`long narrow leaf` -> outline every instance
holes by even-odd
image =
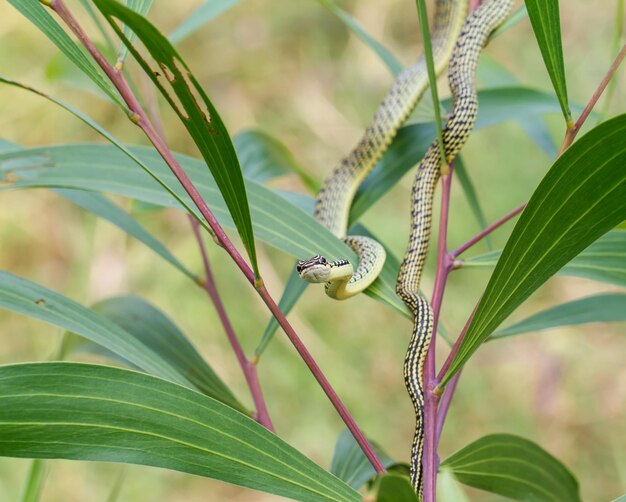
[[[15,8],[31,22],[49,39],[86,75],[107,95],[115,102],[125,109],[125,106],[120,96],[101,70],[87,55],[82,48],[74,42],[47,11],[38,0],[8,0]]]
[[[172,44],[176,44],[183,40],[208,22],[232,7],[238,4],[240,0],[204,0],[206,1],[193,11],[168,37]]]
[[[236,409],[244,409],[229,389],[200,355],[188,339],[172,321],[161,311],[143,299],[135,296],[126,295],[107,299],[99,302],[92,306],[92,310],[98,314],[112,321],[136,339],[151,349],[174,367],[199,389],[205,394]]]
[[[615,285],[626,288],[626,238],[626,230],[613,230],[601,237],[559,270],[558,274],[583,278]],[[497,264],[502,251],[494,251],[462,261],[462,267],[483,268],[494,268]]]
[[[120,355],[143,370],[186,386],[193,387],[187,378],[157,353],[139,341],[116,324],[68,298],[53,291],[4,271],[0,271],[0,308],[24,315],[55,325],[84,337]]]
[[[558,0],[525,0],[529,18],[547,70],[553,85],[563,113],[567,123],[571,124],[571,113],[568,101],[561,36],[559,5]]]
[[[201,218],[191,207],[191,201],[179,185],[174,191],[174,197],[136,165],[126,154],[109,145],[64,145],[31,149],[12,150],[0,153],[0,170],[11,174],[12,182],[6,184],[6,188],[70,188],[111,193],[162,206],[177,208],[186,207],[195,217]],[[263,186],[249,180],[247,187],[257,237],[271,245],[297,258],[305,258],[320,253],[331,259],[346,258],[356,264],[356,257],[353,251],[312,217]],[[211,177],[207,176],[205,164],[197,159],[178,154],[177,158],[214,212],[221,225],[232,228],[234,225],[224,201]],[[139,163],[150,167],[154,176],[167,186],[175,186],[178,182],[158,154],[149,148],[137,147],[128,151]],[[401,312],[406,312],[404,305],[394,293],[395,278],[392,271],[382,275],[383,284],[377,281],[367,292],[384,303]]]
[[[626,321],[626,294],[600,294],[565,303],[538,313],[503,329],[496,331],[490,339],[500,338],[523,333],[529,333],[561,326],[568,326],[599,322],[605,322]]]
[[[0,455],[27,458],[58,458],[131,463],[165,468],[212,478],[299,500],[360,501],[358,493],[251,419],[206,396],[160,379],[131,371],[100,366],[70,363],[39,363],[5,366],[0,367]]]
[[[236,134],[233,141],[244,175],[247,179],[251,179],[259,183],[263,183],[284,174],[295,173],[310,190],[317,192],[320,185],[298,164],[289,150],[277,139],[264,132],[254,129],[246,129]]]
[[[331,463],[330,471],[355,489],[359,489],[367,482],[376,476],[376,472],[349,431],[346,428],[339,436],[336,443]],[[393,459],[386,454],[379,446],[370,441],[385,468],[388,468],[396,463]]]
[[[318,2],[330,10],[334,14],[365,44],[378,56],[388,69],[393,76],[398,75],[402,70],[402,66],[392,53],[379,42],[374,39],[357,21],[346,12],[337,6],[334,0],[318,0]]]
[[[144,18],[113,0],[94,0],[95,4],[121,38],[144,71],[148,75],[180,119],[202,155],[214,178],[248,254],[255,274],[259,275],[255,248],[254,237],[246,189],[236,153],[228,132],[216,109],[184,61],[165,36]],[[117,24],[117,20],[130,27],[154,59],[154,64],[143,58],[136,47],[129,41]]]
[[[504,249],[459,349],[442,381],[443,386],[457,372],[490,334],[525,300],[550,277],[597,239],[626,219],[626,115],[621,115],[600,125],[581,138],[558,159],[536,189],[516,225]]]
[[[167,248],[126,212],[101,194],[93,192],[88,192],[79,190],[57,189],[56,193],[76,205],[108,221],[142,243],[189,278],[195,281],[197,276],[187,269],[178,259],[173,256]]]
[[[351,208],[350,221],[357,221],[364,213],[414,166],[420,161],[435,135],[434,124],[413,124],[401,128],[388,150],[361,186]],[[554,97],[546,93],[525,87],[513,86],[509,87],[481,90],[478,94],[480,103],[475,130],[495,125],[512,120],[517,120],[559,110],[559,103]],[[443,103],[447,109],[450,104],[450,100],[444,100]]]
[[[580,501],[578,482],[563,464],[536,444],[523,438],[507,434],[493,434],[479,439],[463,448],[445,460],[441,465],[442,469],[446,469],[464,484],[516,500],[532,502],[559,502],[564,501],[575,502]]]

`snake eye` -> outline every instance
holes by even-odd
[[[324,265],[328,263],[325,257],[321,256],[320,256],[318,260],[318,263]]]

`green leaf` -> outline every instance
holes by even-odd
[[[626,219],[626,147],[626,115],[622,115],[603,123],[582,137],[557,160],[534,192],[515,226],[498,262],[464,338],[441,385],[445,385],[454,373],[459,370],[485,339],[524,301],[549,278],[597,239]]]
[[[391,52],[367,33],[359,23],[346,12],[337,6],[334,0],[316,0],[321,4],[328,9],[334,14],[364,43],[378,56],[388,69],[393,76],[398,75],[402,70],[402,65]]]
[[[505,328],[497,331],[492,335],[490,339],[499,338],[524,333],[529,333],[561,326],[567,326],[599,322],[626,321],[626,294],[599,294],[570,302],[545,310]]]
[[[70,188],[111,193],[166,207],[180,208],[185,207],[197,218],[202,218],[192,206],[191,200],[177,182],[173,174],[153,149],[141,147],[126,149],[133,159],[113,146],[87,144],[18,149],[0,153],[0,169],[16,181],[6,184],[6,188]],[[356,263],[357,258],[353,251],[312,217],[270,190],[249,180],[247,188],[254,223],[255,235],[267,243],[297,258],[305,258],[320,253],[333,260],[344,258]],[[179,161],[198,189],[203,198],[211,208],[222,226],[233,228],[233,222],[213,179],[207,175],[205,164],[200,160],[177,154]],[[407,312],[404,304],[394,293],[395,278],[387,273],[380,279],[385,281],[384,286],[375,282],[366,293],[401,312]],[[167,186],[175,187],[173,197],[149,176],[153,176]],[[136,167],[135,161],[151,168],[151,175]]]
[[[494,434],[483,437],[461,449],[443,462],[440,467],[450,470],[460,482],[473,487],[517,500],[533,502],[559,502],[564,501],[575,502],[580,501],[578,482],[565,466],[550,454],[534,443],[518,436],[506,434]]]
[[[393,473],[389,473],[380,477],[377,483],[377,489],[376,502],[418,502],[418,499],[408,477]]]
[[[608,283],[626,288],[626,267],[624,267],[624,261],[626,257],[626,232],[621,230],[613,230],[601,237],[558,271],[559,275],[573,276]],[[470,258],[461,262],[463,267],[486,268],[491,268],[495,267],[501,254],[500,250]]]
[[[131,463],[165,468],[212,478],[298,500],[360,501],[359,494],[248,417],[204,395],[145,374],[102,366],[71,363],[37,363],[4,366],[0,367],[0,455],[24,458],[54,458]]]
[[[510,87],[521,86],[518,78],[494,59],[483,53],[480,58],[477,70],[477,80],[483,82],[486,86],[491,88],[498,87]],[[550,131],[542,114],[538,113],[530,116],[521,116],[517,122],[529,138],[545,151],[548,156],[552,159],[556,158],[557,154],[557,150]],[[542,100],[539,97],[537,104]],[[513,96],[513,100],[517,99]],[[552,103],[554,106],[554,99]]]
[[[559,101],[566,122],[570,124],[572,120],[568,100],[564,65],[561,34],[559,7],[558,0],[525,0],[529,18],[547,70]]]
[[[460,155],[455,159],[454,170],[458,178],[472,212],[481,230],[487,228],[487,222],[471,179],[468,174],[461,156]],[[484,239],[488,249],[491,249],[491,241],[488,235]]]
[[[200,355],[188,339],[172,321],[162,312],[141,298],[134,296],[118,296],[101,301],[92,306],[92,310],[98,314],[114,322],[132,336],[158,354],[203,393],[238,410],[245,410],[229,389]]]
[[[449,469],[443,468],[439,472],[437,478],[437,498],[439,502],[469,502],[469,499]]]
[[[177,259],[171,254],[167,248],[133,218],[115,204],[105,197],[98,193],[78,190],[58,189],[53,191],[76,205],[108,221],[139,241],[141,242],[192,280],[195,281],[197,277],[190,271]]]
[[[59,25],[53,17],[49,14],[38,0],[8,0],[10,4],[32,23],[51,41],[86,75],[108,96],[122,108],[127,108],[116,90],[104,74],[102,70],[95,64],[81,47],[72,40],[69,36]]]
[[[437,77],[433,53],[431,37],[429,27],[429,21],[426,4],[425,0],[416,0],[417,11],[421,30],[424,48],[424,54],[432,103],[436,104],[440,103],[437,87]],[[440,155],[440,168],[447,172],[447,160],[443,137],[441,111],[439,106],[433,106],[434,116],[434,122],[436,129],[436,137],[438,141],[438,147]]]
[[[626,494],[625,494],[621,496],[612,501],[613,502],[626,502]]]
[[[414,166],[420,162],[435,135],[434,124],[414,124],[401,128],[386,153],[360,187],[351,208],[350,222],[357,221],[364,213]],[[559,110],[559,103],[549,94],[525,87],[514,86],[503,88],[487,89],[478,92],[479,100],[479,107],[475,130],[499,124],[511,120],[517,120]],[[450,100],[443,100],[446,109],[450,104]]]
[[[236,134],[233,141],[244,175],[247,179],[251,179],[259,183],[263,183],[277,177],[295,172],[309,189],[315,192],[319,189],[319,185],[295,160],[293,156],[286,146],[275,138],[259,130],[247,129]]]
[[[147,14],[151,7],[154,0],[126,0],[126,7],[143,16]],[[131,28],[125,25],[123,27],[123,32],[125,36],[131,44],[133,42],[135,35]],[[120,49],[119,61],[125,61],[128,54],[128,50],[126,46],[122,44],[122,46]]]
[[[214,106],[184,61],[167,39],[151,24],[141,16],[112,0],[94,0],[95,4],[125,44],[144,71],[148,75],[180,119],[195,143],[209,168],[231,215],[251,262],[255,275],[259,276],[252,225],[245,184],[235,151],[227,130]],[[154,63],[148,62],[128,40],[118,26],[116,19],[130,27],[154,59]]]
[[[194,212],[191,201],[185,202],[173,189],[163,182],[159,178],[148,166],[139,159],[113,136],[107,131],[89,117],[73,107],[64,102],[22,83],[0,76],[0,82],[15,86],[22,89],[36,94],[44,98],[49,100],[68,111],[78,118],[105,138],[137,165],[140,167],[173,197],[192,215],[206,228],[207,224],[199,213]],[[0,171],[11,172],[14,168],[12,167],[0,166]],[[28,172],[22,169],[23,176]],[[180,185],[177,180],[174,185]]]
[[[493,31],[489,38],[489,41],[493,40],[521,22],[528,17],[526,5],[522,5],[515,10],[502,24]]]
[[[151,348],[142,343],[116,324],[68,298],[41,286],[6,272],[0,270],[0,307],[16,313],[28,316],[57,326],[86,338],[106,348],[147,372],[187,386],[193,387],[192,383],[172,365]]]
[[[356,489],[360,488],[371,479],[376,476],[376,472],[348,430],[344,429],[338,438],[335,447],[331,464],[330,471],[349,485]],[[392,459],[377,445],[370,441],[370,442],[385,468],[388,468],[397,462]]]
[[[176,44],[184,39],[200,28],[205,24],[232,7],[238,4],[240,0],[207,0],[194,10],[168,37],[172,44]]]
[[[20,496],[20,502],[38,502],[40,498],[47,471],[45,462],[37,459],[32,461],[28,472],[26,482],[23,488],[23,490]]]
[[[288,277],[281,297],[278,305],[281,311],[284,315],[288,315],[306,289],[309,284],[300,277],[294,265]],[[279,326],[278,322],[275,317],[271,317],[264,331],[260,341],[255,351],[255,356],[258,357],[263,353],[269,344]]]

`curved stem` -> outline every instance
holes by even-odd
[[[225,309],[217,288],[203,240],[200,231],[199,224],[193,217],[189,216],[192,227],[201,255],[205,272],[205,280],[201,285],[210,298],[214,306],[227,337],[244,375],[255,406],[255,419],[269,430],[275,433],[275,429],[269,415],[258,377],[256,366],[246,358],[244,352]]]
[[[114,69],[96,47],[67,8],[62,0],[49,0],[44,2],[60,17],[77,37],[116,88],[131,112],[130,118],[144,133],[179,181],[202,215],[208,225],[215,240],[228,254],[270,310],[323,390],[365,454],[377,472],[385,472],[384,466],[319,367],[264,285],[262,279],[257,279],[251,268],[232,243],[193,183],[178,162],[150,121],[126,81],[122,73]]]
[[[436,501],[436,479],[439,463],[437,452],[437,430],[436,421],[439,396],[433,391],[437,384],[435,373],[436,338],[433,335],[427,354],[424,367],[424,389],[425,399],[424,422],[424,455],[423,459],[424,479],[424,502]],[[453,170],[453,166],[449,165],[448,174],[443,174],[441,178],[442,193],[438,242],[437,265],[435,281],[431,303],[433,311],[433,329],[436,333],[441,310],[442,302],[448,276],[452,268],[453,261],[447,251],[447,235],[449,210]]]

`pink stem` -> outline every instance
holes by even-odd
[[[453,376],[446,387],[442,396],[437,414],[437,436],[436,441],[438,445],[450,405],[462,371],[462,368]]]
[[[620,51],[611,65],[609,69],[595,91],[579,117],[573,127],[569,128],[566,133],[563,143],[560,150],[559,155],[567,149],[572,143],[599,99],[616,71],[625,57],[626,57],[626,43]]]
[[[199,247],[205,271],[206,279],[201,285],[211,299],[230,344],[241,368],[243,372],[255,406],[256,412],[256,420],[270,431],[275,432],[263,395],[255,365],[247,359],[245,355],[221,300],[214,278],[204,243],[201,236],[198,222],[189,214],[190,222]]]
[[[478,304],[477,302],[471,314],[467,320],[465,325],[447,357],[438,374],[436,379],[438,384],[446,373],[452,361],[456,355],[463,340],[471,322],[475,314]],[[436,393],[439,393],[439,388],[435,389]]]
[[[525,202],[492,224],[487,227],[458,248],[449,254],[454,258],[455,258],[477,243],[492,232],[517,215],[523,211],[527,203]]]
[[[121,73],[113,68],[95,46],[66,7],[62,0],[51,0],[49,5],[70,28],[118,90],[132,113],[131,120],[141,128],[158,152],[168,165],[209,225],[216,239],[227,252],[270,310],[326,394],[370,462],[378,473],[386,472],[384,466],[315,361],[281,311],[265,287],[262,280],[256,278],[254,273],[234,246],[205,202],[200,195],[196,188],[152,125]]]
[[[439,461],[437,453],[436,424],[437,409],[439,398],[433,391],[437,384],[435,375],[436,333],[443,297],[448,276],[452,268],[453,261],[447,250],[447,235],[450,199],[453,170],[453,165],[449,165],[449,173],[442,175],[442,195],[440,216],[436,275],[431,304],[433,311],[433,329],[435,333],[430,343],[426,357],[423,377],[424,381],[425,404],[424,417],[424,455],[423,459],[424,477],[424,502],[436,501],[436,479]]]

